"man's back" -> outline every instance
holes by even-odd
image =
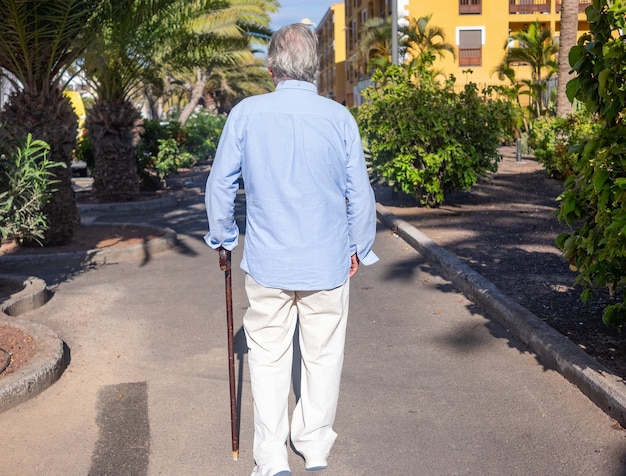
[[[349,112],[339,104],[319,96],[311,82],[287,81],[280,84],[275,92],[245,100],[234,114],[238,139],[242,149],[241,168],[246,191],[247,221],[246,255],[243,265],[260,282],[294,286],[294,289],[318,289],[335,287],[345,281],[345,274],[349,266],[350,247],[346,207],[346,196],[348,184],[348,164],[352,156],[358,159],[360,148],[358,130]]]
[[[275,288],[306,290],[331,289],[345,282],[350,266],[350,256],[360,249],[369,249],[371,242],[359,243],[359,236],[373,236],[371,225],[375,215],[373,194],[366,169],[357,125],[350,113],[338,103],[319,96],[313,83],[289,80],[280,83],[275,92],[246,99],[233,109],[229,116],[217,154],[214,166],[215,176],[230,177],[241,172],[245,185],[247,210],[246,237],[242,268],[262,285]],[[209,187],[218,186],[209,177]]]

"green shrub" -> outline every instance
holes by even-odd
[[[177,121],[163,122],[159,120],[145,120],[143,126],[143,130],[140,136],[140,140],[137,146],[137,158],[140,181],[140,186],[142,190],[151,190],[163,188],[163,181],[157,170],[157,166],[159,162],[160,143],[163,141],[173,140],[176,144],[181,135],[181,130],[180,125]],[[167,166],[162,166],[161,170],[167,169]]]
[[[189,168],[193,166],[196,160],[194,156],[187,152],[181,151],[175,139],[159,139],[159,149],[155,166],[155,170],[160,180],[164,179],[166,175],[176,172],[181,168]]]
[[[619,329],[626,323],[626,296],[624,292],[626,285],[626,120],[624,116],[626,105],[626,91],[623,86],[626,82],[626,49],[621,35],[626,29],[623,2],[610,2],[606,0],[596,0],[586,10],[590,33],[583,35],[569,54],[569,62],[578,75],[567,83],[567,92],[570,100],[579,99],[591,113],[597,115],[600,126],[586,142],[579,144],[575,150],[579,157],[575,175],[567,178],[558,217],[572,226],[572,231],[558,236],[556,243],[563,251],[564,255],[579,272],[576,282],[585,286],[581,298],[587,301],[595,287],[607,287],[611,293],[622,293],[622,302],[605,307],[603,321]]]
[[[197,157],[198,160],[207,160],[213,158],[218,144],[221,133],[225,123],[226,117],[222,115],[215,114],[205,109],[203,109],[191,115],[182,128],[184,139],[180,143],[181,147],[189,153]]]
[[[551,178],[564,179],[575,173],[576,166],[579,156],[574,145],[585,142],[596,131],[599,126],[598,122],[584,110],[580,110],[571,114],[564,118],[550,117],[542,117],[534,120],[529,133],[529,146],[533,149],[535,157],[544,167]]]
[[[178,141],[181,135],[181,129],[180,124],[176,121],[164,122],[157,120],[145,120],[139,142],[137,146],[137,153],[139,170],[147,170],[155,168],[160,148],[160,141],[170,139]]]
[[[74,160],[79,161],[84,161],[89,169],[93,170],[95,166],[95,155],[93,145],[88,134],[87,134],[85,129],[85,133],[80,136],[77,141],[76,147],[74,151]]]
[[[48,227],[46,218],[42,211],[44,206],[49,202],[54,186],[52,167],[65,167],[65,163],[49,161],[47,157],[49,149],[48,144],[40,140],[33,140],[30,133],[24,143],[14,150],[4,150],[0,161],[0,216],[0,234],[3,239],[15,239],[19,242],[43,240],[45,231]]]
[[[507,101],[481,98],[475,85],[470,83],[460,94],[454,93],[454,78],[442,86],[425,76],[418,85],[414,84],[405,70],[401,67],[392,66],[383,73],[379,71],[372,78],[376,85],[363,91],[366,102],[355,111],[355,116],[359,124],[367,151],[371,156],[371,165],[374,176],[398,190],[412,195],[424,205],[435,206],[443,202],[446,194],[459,190],[469,190],[481,176],[497,170],[498,157],[497,148],[506,135],[512,132],[516,120],[513,105]]]
[[[215,153],[218,141],[225,122],[225,116],[217,115],[205,110],[201,110],[191,116],[183,127],[178,121],[161,122],[157,120],[146,120],[140,141],[137,147],[138,165],[142,182],[142,188],[162,187],[164,177],[168,174],[175,172],[180,168],[187,168],[193,166],[196,161],[212,158]],[[154,175],[155,173],[160,183],[155,184]]]

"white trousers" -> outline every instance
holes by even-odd
[[[248,360],[254,404],[254,459],[260,467],[288,469],[286,444],[289,434],[288,401],[291,384],[294,330],[299,323],[299,343],[302,357],[301,366],[300,397],[293,412],[291,426],[291,440],[295,448],[305,459],[307,468],[326,465],[329,453],[337,435],[332,428],[335,417],[343,362],[346,327],[349,302],[349,281],[337,288],[325,291],[288,291],[263,287],[246,274],[245,284],[249,305],[243,319],[248,349]]]

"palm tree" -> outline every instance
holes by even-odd
[[[392,59],[392,17],[390,16],[384,19],[379,17],[373,17],[364,22],[361,28],[358,53],[351,60],[356,66],[365,70],[379,69],[384,70],[391,65]]]
[[[271,91],[274,87],[273,82],[265,66],[265,60],[255,57],[251,62],[224,67],[213,68],[209,73],[204,91],[205,104],[213,104],[217,111],[221,113],[228,113],[237,102],[246,97]]]
[[[29,0],[0,0],[0,67],[12,74],[8,78],[13,84],[15,90],[0,116],[4,140],[22,140],[29,134],[50,144],[49,159],[67,166],[54,168],[55,191],[44,210],[48,226],[42,241],[45,245],[64,244],[72,238],[80,222],[71,182],[70,166],[77,133],[77,118],[69,102],[62,94],[63,86],[61,81],[68,67],[81,53],[86,46],[100,8],[104,2],[100,0],[59,0],[51,1]]]
[[[562,0],[561,5],[561,12],[558,66],[557,101],[557,116],[564,117],[572,112],[572,105],[567,96],[566,92],[567,82],[572,78],[571,69],[569,62],[569,53],[572,47],[576,46],[578,27],[578,0]]]
[[[212,75],[214,82],[220,72],[224,73],[238,67],[255,64],[255,44],[268,44],[271,34],[269,27],[270,20],[269,13],[277,10],[278,4],[276,0],[231,0],[229,7],[200,17],[195,23],[192,34],[219,38],[219,42],[214,40],[212,49],[205,49],[203,58],[200,63],[194,56],[190,57],[185,54],[176,56],[177,60],[172,62],[166,59],[166,63],[176,65],[178,73],[182,72],[192,73],[195,80],[190,87],[189,101],[182,110],[179,119],[180,124],[184,124],[200,100],[205,94],[205,90]],[[247,67],[248,72],[254,72],[254,66],[252,71]],[[260,91],[256,87],[253,91]]]
[[[531,79],[526,81],[537,115],[542,115],[542,103],[541,94],[546,88],[546,82],[557,70],[558,65],[555,56],[558,51],[558,46],[553,40],[551,31],[541,26],[538,22],[530,24],[527,31],[522,30],[512,33],[510,38],[504,46],[507,50],[504,60],[505,65],[509,66],[515,63],[522,63],[528,65],[531,70]],[[510,40],[517,41],[517,46],[509,47]]]
[[[132,99],[143,83],[156,76],[156,65],[152,56],[153,47],[149,33],[155,22],[176,2],[172,0],[129,0],[117,14],[104,19],[103,27],[82,59],[82,66],[96,96],[94,104],[88,111],[85,125],[94,148],[93,191],[99,201],[119,201],[132,200],[139,193],[139,178],[137,168],[135,147],[139,139],[141,119]]]
[[[445,31],[440,27],[428,25],[433,15],[428,15],[417,19],[411,18],[408,24],[400,29],[402,36],[402,46],[403,52],[413,58],[418,58],[426,54],[432,55],[436,57],[443,58],[446,53],[450,53],[454,57],[456,57],[454,46],[446,42]]]
[[[400,58],[405,58],[408,69],[415,71],[418,63],[425,61],[430,64],[438,57],[444,57],[446,53],[455,54],[454,46],[446,42],[444,29],[429,25],[432,14],[417,19],[411,18],[406,26],[402,26],[398,29],[400,37],[398,46]],[[392,57],[392,16],[385,19],[374,17],[365,22],[362,27],[359,53],[355,60],[361,64],[365,63],[367,69],[379,69],[384,70],[391,65]]]
[[[96,93],[96,101],[88,113],[86,124],[95,152],[94,191],[100,201],[132,200],[140,190],[135,147],[139,138],[141,119],[134,100],[150,85],[162,85],[162,73],[165,66],[173,70],[213,63],[225,57],[240,58],[239,51],[248,51],[244,46],[250,41],[242,32],[246,25],[224,20],[234,17],[230,5],[220,0],[129,0],[124,10],[106,24],[94,47],[84,58],[84,67]],[[263,5],[270,2],[263,0],[232,0],[232,3]],[[221,28],[206,29],[201,26],[207,22],[211,25],[220,25]]]

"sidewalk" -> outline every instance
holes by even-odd
[[[21,316],[51,328],[70,348],[71,364],[57,382],[38,396],[0,415],[5,445],[0,455],[0,475],[83,475],[87,474],[172,475],[248,475],[252,467],[252,408],[241,322],[246,305],[241,269],[233,267],[233,306],[235,317],[240,416],[240,461],[232,462],[231,451],[223,278],[216,255],[201,240],[207,226],[200,193],[164,215],[154,212],[135,220],[176,230],[179,247],[141,260],[112,262],[84,270],[36,263],[19,270],[19,274],[31,274],[46,280],[54,296],[45,306]],[[542,359],[464,296],[456,287],[469,276],[460,271],[456,278],[445,273],[446,266],[428,253],[435,245],[415,251],[409,238],[414,230],[392,232],[381,221],[374,250],[382,261],[361,269],[351,284],[351,311],[343,381],[336,426],[339,437],[331,455],[329,469],[319,475],[617,475],[626,474],[626,431]],[[302,461],[292,452],[290,462],[294,476],[305,474]],[[233,264],[241,260],[241,247],[233,252]],[[488,292],[495,296],[498,289],[490,285]]]

